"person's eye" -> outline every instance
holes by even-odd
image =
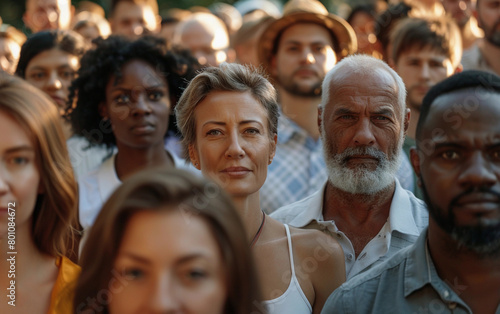
[[[11,165],[20,166],[28,164],[30,160],[28,157],[20,156],[15,156],[8,159],[8,163]]]
[[[343,115],[339,116],[339,119],[344,120],[353,120],[354,118],[354,116],[352,115]]]
[[[255,128],[249,128],[245,130],[246,135],[247,134],[256,135],[256,134],[260,134],[260,133],[259,129]]]
[[[144,277],[145,274],[144,271],[138,268],[127,268],[122,271],[122,276],[128,280],[138,280]]]
[[[33,80],[38,81],[43,79],[47,76],[46,75],[45,73],[40,71],[41,72],[34,72],[29,75],[29,78]]]
[[[115,97],[114,98],[114,102],[118,103],[119,104],[126,104],[130,103],[131,99],[129,95],[125,94],[120,94]]]
[[[211,136],[215,136],[220,135],[223,133],[219,130],[215,129],[211,130],[209,130],[206,134]]]
[[[388,117],[382,116],[377,116],[373,117],[374,120],[381,121],[388,121],[389,119]]]
[[[448,150],[441,153],[441,157],[446,160],[456,160],[460,158],[461,157],[459,153],[456,151],[452,150]]]
[[[200,269],[192,269],[188,271],[186,275],[188,279],[192,281],[197,281],[206,278],[208,274],[204,270]]]
[[[295,52],[299,51],[299,47],[295,46],[290,46],[285,49],[290,52]]]
[[[63,70],[65,71],[61,71],[60,76],[61,78],[66,79],[73,79],[75,76],[75,72],[71,70]]]
[[[149,92],[148,95],[149,100],[156,101],[160,100],[164,95],[163,92],[157,91],[151,91],[153,92]]]
[[[314,51],[318,52],[319,53],[320,53],[324,51],[325,51],[325,46],[316,46],[315,48],[314,46]]]
[[[491,158],[496,161],[500,161],[500,149],[495,149],[497,150],[493,150],[490,154],[491,154]]]

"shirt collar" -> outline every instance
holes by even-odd
[[[412,206],[408,192],[403,188],[401,186],[397,178],[396,177],[395,182],[396,186],[390,208],[389,217],[389,226],[391,231],[397,231],[403,234],[407,234],[417,236],[420,234],[418,227],[416,225],[414,218],[412,214]]]
[[[322,212],[324,201],[324,196],[327,182],[325,183],[322,188],[313,194],[302,200],[295,203],[293,211],[293,209],[289,211],[292,215],[296,215],[290,222],[289,224],[295,227],[302,227],[306,226],[313,221],[324,221],[323,217]]]
[[[435,269],[426,246],[427,238],[427,227],[421,234],[409,251],[404,273],[404,293],[405,297],[417,290],[432,282],[434,276],[438,276],[435,273]]]
[[[308,136],[307,132],[301,128],[292,120],[283,114],[280,106],[278,106],[279,113],[278,124],[278,143],[285,143],[289,141],[296,134],[302,134],[306,137]]]

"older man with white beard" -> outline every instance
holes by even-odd
[[[401,187],[395,176],[399,166],[402,147],[410,116],[410,110],[406,108],[406,92],[404,83],[398,75],[384,62],[365,55],[355,55],[343,59],[326,76],[323,83],[323,93],[319,111],[318,123],[321,133],[328,173],[328,180],[322,189],[309,197],[280,209],[270,216],[291,226],[321,230],[337,239],[342,246],[345,254],[347,279],[368,269],[393,255],[402,248],[414,243],[423,229],[427,226],[428,213],[423,202]]]

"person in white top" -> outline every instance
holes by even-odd
[[[102,205],[116,187],[125,179],[139,170],[157,166],[175,167],[179,165],[174,156],[165,149],[164,138],[167,133],[170,111],[180,91],[185,76],[190,73],[190,64],[172,51],[165,52],[164,44],[160,39],[144,38],[134,41],[122,37],[112,36],[107,39],[96,42],[96,48],[88,52],[82,59],[78,77],[73,83],[70,98],[70,102],[77,97],[76,107],[71,114],[71,121],[77,134],[86,136],[92,144],[103,144],[111,148],[116,147],[114,155],[95,170],[79,178],[79,210],[80,222],[85,229],[91,226]]]
[[[206,176],[213,180],[230,195],[245,226],[245,231],[254,255],[262,291],[262,311],[272,313],[320,313],[327,296],[346,279],[342,250],[337,241],[317,231],[290,228],[267,216],[260,207],[259,192],[266,178],[268,165],[272,162],[276,147],[278,110],[275,91],[270,82],[257,72],[242,65],[224,63],[219,67],[208,68],[193,79],[184,92],[175,110],[179,128],[183,136],[183,145],[186,157]],[[217,189],[213,188],[212,194],[217,196]]]
[[[412,193],[402,189],[395,175],[398,169],[401,150],[410,117],[410,110],[406,108],[406,92],[404,82],[385,62],[366,55],[356,55],[345,58],[328,73],[323,83],[323,94],[320,106],[318,123],[321,131],[329,180],[320,191],[301,201],[284,207],[273,213],[272,217],[282,222],[294,226],[321,230],[338,240],[344,249],[347,275],[348,279],[395,253],[399,249],[413,243],[427,224],[428,214],[423,202],[417,199]]]

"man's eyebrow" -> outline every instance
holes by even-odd
[[[348,108],[339,108],[335,110],[334,114],[337,115],[351,114],[355,113],[354,111]]]

